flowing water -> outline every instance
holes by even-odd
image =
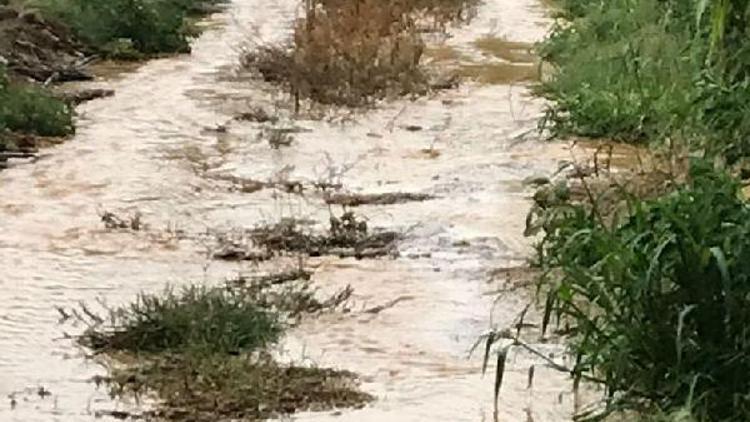
[[[80,106],[78,134],[67,143],[44,151],[38,162],[20,164],[0,174],[0,399],[0,421],[92,421],[99,409],[130,408],[134,403],[114,402],[89,381],[104,369],[87,359],[64,334],[81,328],[59,324],[56,308],[103,300],[110,304],[126,303],[138,293],[191,282],[220,283],[228,276],[254,270],[253,265],[210,261],[211,245],[201,233],[249,226],[290,216],[326,221],[331,211],[313,189],[297,195],[270,188],[247,194],[231,189],[226,177],[340,183],[348,190],[362,193],[405,192],[434,194],[435,200],[385,206],[363,206],[356,211],[367,217],[369,226],[406,230],[400,258],[365,260],[318,258],[306,262],[315,272],[313,280],[325,291],[350,284],[354,289],[352,311],[308,321],[291,331],[278,352],[285,358],[356,371],[363,379],[362,388],[378,397],[364,409],[295,415],[298,420],[419,421],[490,421],[493,415],[493,376],[481,377],[482,353],[467,354],[475,340],[492,326],[509,326],[528,300],[523,293],[507,295],[494,304],[499,283],[490,276],[495,269],[522,264],[530,249],[522,234],[530,193],[522,184],[524,177],[554,171],[558,154],[537,140],[534,130],[543,103],[530,97],[526,86],[468,84],[432,97],[386,103],[376,110],[343,118],[287,122],[300,128],[291,146],[274,149],[258,136],[260,124],[230,121],[233,115],[257,104],[270,109],[284,96],[263,83],[230,75],[247,40],[279,41],[286,37],[296,12],[295,0],[235,0],[225,12],[211,16],[191,55],[152,61],[129,73],[109,77],[105,82],[117,95]],[[538,366],[532,388],[526,384],[531,357],[513,352],[500,396],[498,418],[504,421],[567,421],[573,407],[569,383],[558,373]],[[497,61],[474,47],[473,41],[489,34],[524,43],[541,39],[548,24],[542,7],[533,0],[486,0],[471,25],[453,29],[445,45],[473,64]],[[105,230],[98,215],[106,210],[127,214],[140,213],[148,229],[135,232]],[[362,311],[388,303],[380,313]]]

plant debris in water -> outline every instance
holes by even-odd
[[[145,226],[141,219],[141,213],[137,211],[131,215],[123,217],[110,211],[104,211],[100,213],[100,219],[107,229],[126,229],[136,231],[142,230]]]
[[[326,203],[330,205],[339,205],[353,207],[364,205],[386,205],[399,204],[409,202],[419,202],[434,199],[433,195],[425,194],[420,194],[400,192],[394,193],[368,194],[342,193],[328,194],[325,198]]]
[[[188,355],[163,355],[149,360],[138,366],[114,370],[112,377],[108,380],[115,394],[142,394],[153,391],[160,399],[160,406],[150,416],[170,421],[212,422],[227,420],[259,420],[286,415],[301,411],[320,411],[348,407],[361,407],[373,397],[357,390],[356,375],[349,372],[322,368],[279,365],[266,355],[231,357],[214,356],[198,359]]]
[[[111,376],[97,379],[97,383],[106,382],[113,396],[155,394],[159,400],[155,410],[139,415],[121,414],[126,417],[155,418],[174,421],[257,420],[301,411],[362,406],[373,398],[357,389],[356,376],[350,372],[304,366],[280,365],[272,359],[267,349],[281,337],[285,328],[303,315],[337,307],[351,295],[350,287],[324,301],[316,299],[310,286],[310,273],[299,270],[284,273],[232,280],[223,287],[191,287],[176,291],[170,288],[161,294],[142,294],[131,304],[110,310],[107,317],[97,315],[84,306],[70,313],[89,326],[77,341],[97,354],[107,354]]]
[[[224,240],[220,250],[214,254],[214,258],[225,260],[251,260],[260,261],[269,259],[275,254],[288,252],[301,253],[311,256],[334,255],[342,257],[368,258],[382,256],[395,256],[397,252],[395,243],[400,237],[399,233],[392,231],[383,231],[371,232],[366,222],[351,212],[346,212],[340,217],[331,216],[329,228],[325,234],[316,233],[306,228],[297,219],[284,219],[273,225],[255,228],[246,233],[248,238],[243,241]]]
[[[300,99],[310,99],[323,104],[350,106],[360,106],[388,96],[426,93],[430,87],[429,78],[421,65],[425,46],[420,34],[419,19],[427,15],[435,19],[435,28],[450,21],[460,21],[468,16],[463,12],[474,5],[473,1],[411,0],[307,0],[305,10],[305,16],[296,23],[293,39],[287,45],[273,46],[260,46],[244,55],[242,62],[243,67],[257,71],[265,81],[284,85],[295,99],[298,109]]]
[[[293,319],[306,315],[337,309],[348,301],[354,290],[348,286],[322,301],[319,297],[318,292],[311,285],[311,273],[300,269],[251,277],[239,277],[228,281],[228,287],[239,290],[244,295],[252,299],[254,303],[266,309],[273,309]]]

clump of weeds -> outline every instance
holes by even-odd
[[[42,88],[20,83],[13,83],[8,76],[6,68],[0,62],[0,151],[13,148],[10,135],[5,135],[5,131],[44,136],[65,136],[73,133],[73,111],[66,103],[52,96],[50,92]]]
[[[109,385],[112,396],[135,395],[156,395],[159,404],[147,416],[172,421],[257,420],[301,411],[361,406],[373,398],[357,389],[356,375],[348,372],[305,366],[283,365],[274,361],[269,348],[279,340],[286,328],[305,314],[333,308],[346,300],[344,292],[324,301],[315,301],[309,283],[310,273],[299,270],[270,276],[234,279],[222,287],[187,287],[180,290],[170,288],[159,294],[140,294],[132,304],[110,309],[108,315],[100,316],[82,304],[79,309],[66,312],[89,325],[77,341],[97,355],[105,355],[111,374],[96,381]]]
[[[325,202],[330,205],[340,205],[346,207],[355,207],[365,205],[387,205],[400,204],[408,202],[420,202],[434,199],[434,195],[403,192],[395,192],[393,193],[369,194],[341,193],[328,193],[324,195]]]
[[[306,0],[304,16],[296,22],[292,40],[284,46],[260,46],[244,55],[242,62],[243,67],[257,71],[266,81],[283,85],[292,96],[297,110],[302,99],[310,99],[318,103],[353,107],[365,105],[386,97],[428,92],[430,85],[429,78],[420,64],[425,48],[420,32],[419,20],[423,16],[433,16],[436,22],[462,19],[471,2],[461,1],[355,0]]]
[[[634,143],[657,142],[661,143],[682,142],[696,149],[705,149],[722,156],[730,163],[748,155],[750,123],[747,111],[747,101],[750,96],[750,45],[746,42],[747,24],[750,13],[745,0],[731,0],[711,2],[685,2],[673,0],[615,0],[607,2],[586,0],[560,0],[554,2],[558,9],[558,18],[549,36],[540,46],[541,57],[551,68],[540,87],[540,93],[552,100],[543,124],[556,135],[601,137]]]
[[[571,374],[576,387],[583,381],[601,385],[606,389],[601,404],[579,414],[578,419],[597,420],[631,414],[647,420],[743,421],[750,417],[747,393],[750,389],[750,383],[744,375],[750,367],[750,342],[745,340],[750,318],[750,242],[750,208],[736,179],[705,160],[694,160],[690,165],[686,180],[651,198],[643,199],[618,188],[625,205],[613,215],[603,215],[596,195],[576,201],[562,199],[548,207],[537,249],[540,275],[538,287],[543,303],[542,335],[553,325],[568,336],[573,365],[568,367],[549,361],[552,367]],[[512,340],[510,345],[530,348],[512,333],[491,333],[487,340],[487,355],[492,343],[504,338]],[[504,348],[499,355],[498,376],[502,383],[502,361],[508,349]]]
[[[135,231],[139,231],[146,228],[146,227],[142,220],[142,216],[140,212],[136,211],[130,215],[122,216],[110,211],[101,211],[99,214],[101,221],[107,229],[123,229]]]

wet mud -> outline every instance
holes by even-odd
[[[0,281],[0,397],[9,397],[6,406],[0,402],[0,420],[27,422],[115,420],[117,415],[149,412],[151,400],[112,400],[106,387],[98,389],[90,380],[108,375],[104,367],[86,358],[59,322],[56,308],[101,300],[111,305],[126,304],[141,291],[158,292],[167,284],[204,283],[212,287],[235,279],[300,268],[300,254],[310,283],[325,296],[348,290],[347,312],[327,312],[296,325],[274,353],[278,362],[308,363],[358,374],[362,390],[376,399],[362,408],[297,414],[294,420],[422,421],[426,420],[491,421],[496,410],[499,420],[569,421],[576,400],[567,378],[520,349],[509,354],[497,411],[493,404],[493,379],[482,375],[482,357],[468,353],[479,337],[491,328],[511,326],[530,299],[528,291],[516,288],[497,298],[506,280],[496,270],[521,266],[530,252],[530,240],[522,237],[533,190],[522,182],[530,176],[554,174],[561,156],[556,146],[545,145],[534,132],[544,104],[530,96],[528,86],[508,80],[489,83],[469,80],[447,91],[414,99],[380,103],[371,111],[351,113],[321,112],[322,118],[297,117],[293,142],[275,147],[260,133],[273,116],[284,122],[293,120],[288,97],[271,84],[232,73],[249,38],[271,43],[287,40],[297,12],[297,1],[235,0],[224,12],[214,15],[208,29],[194,42],[192,55],[155,60],[108,82],[118,94],[79,105],[78,132],[70,141],[46,150],[34,163],[18,165],[0,173],[0,268],[7,269]],[[363,256],[329,253],[312,254],[284,242],[266,260],[215,260],[217,233],[230,233],[240,228],[272,227],[286,219],[310,221],[302,231],[308,235],[332,237],[331,216],[339,217],[357,202],[358,221],[366,221],[367,231],[355,227],[354,242],[376,232],[397,233],[397,255]],[[490,36],[528,44],[542,38],[549,23],[542,6],[533,1],[487,0],[469,25],[450,29],[451,36],[440,43],[458,66],[502,62],[476,46],[477,40]],[[397,192],[425,195],[424,200],[384,199]],[[538,347],[559,359],[562,346],[540,342]],[[149,229],[133,230],[132,219],[135,214]],[[115,218],[103,223],[101,210],[113,210]],[[528,386],[529,367],[536,365],[534,383]],[[282,181],[293,181],[304,189],[287,189]],[[325,200],[353,192],[358,196],[332,201]]]
[[[58,82],[90,80],[94,77],[84,69],[89,60],[88,56],[84,53],[85,48],[73,37],[70,31],[60,25],[42,18],[38,12],[25,10],[0,3],[0,63],[6,65],[12,74],[39,82]]]

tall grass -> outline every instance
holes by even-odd
[[[576,356],[573,375],[603,384],[607,392],[606,410],[590,417],[599,418],[615,411],[632,410],[649,413],[684,414],[686,408],[696,421],[750,421],[750,299],[750,207],[741,196],[738,182],[708,164],[696,161],[692,168],[688,184],[665,196],[646,201],[629,197],[626,215],[609,223],[589,204],[564,204],[554,207],[545,221],[545,235],[539,246],[540,262],[546,275],[540,287],[546,294],[544,328],[554,319],[570,333],[571,347]]]
[[[547,114],[547,126],[560,135],[577,135],[612,138],[630,142],[677,140],[724,155],[731,161],[750,153],[750,120],[747,103],[750,96],[750,53],[747,22],[750,11],[747,0],[686,1],[674,0],[559,0],[559,18],[550,36],[541,46],[542,57],[554,65],[554,70],[539,91],[554,101]]]

